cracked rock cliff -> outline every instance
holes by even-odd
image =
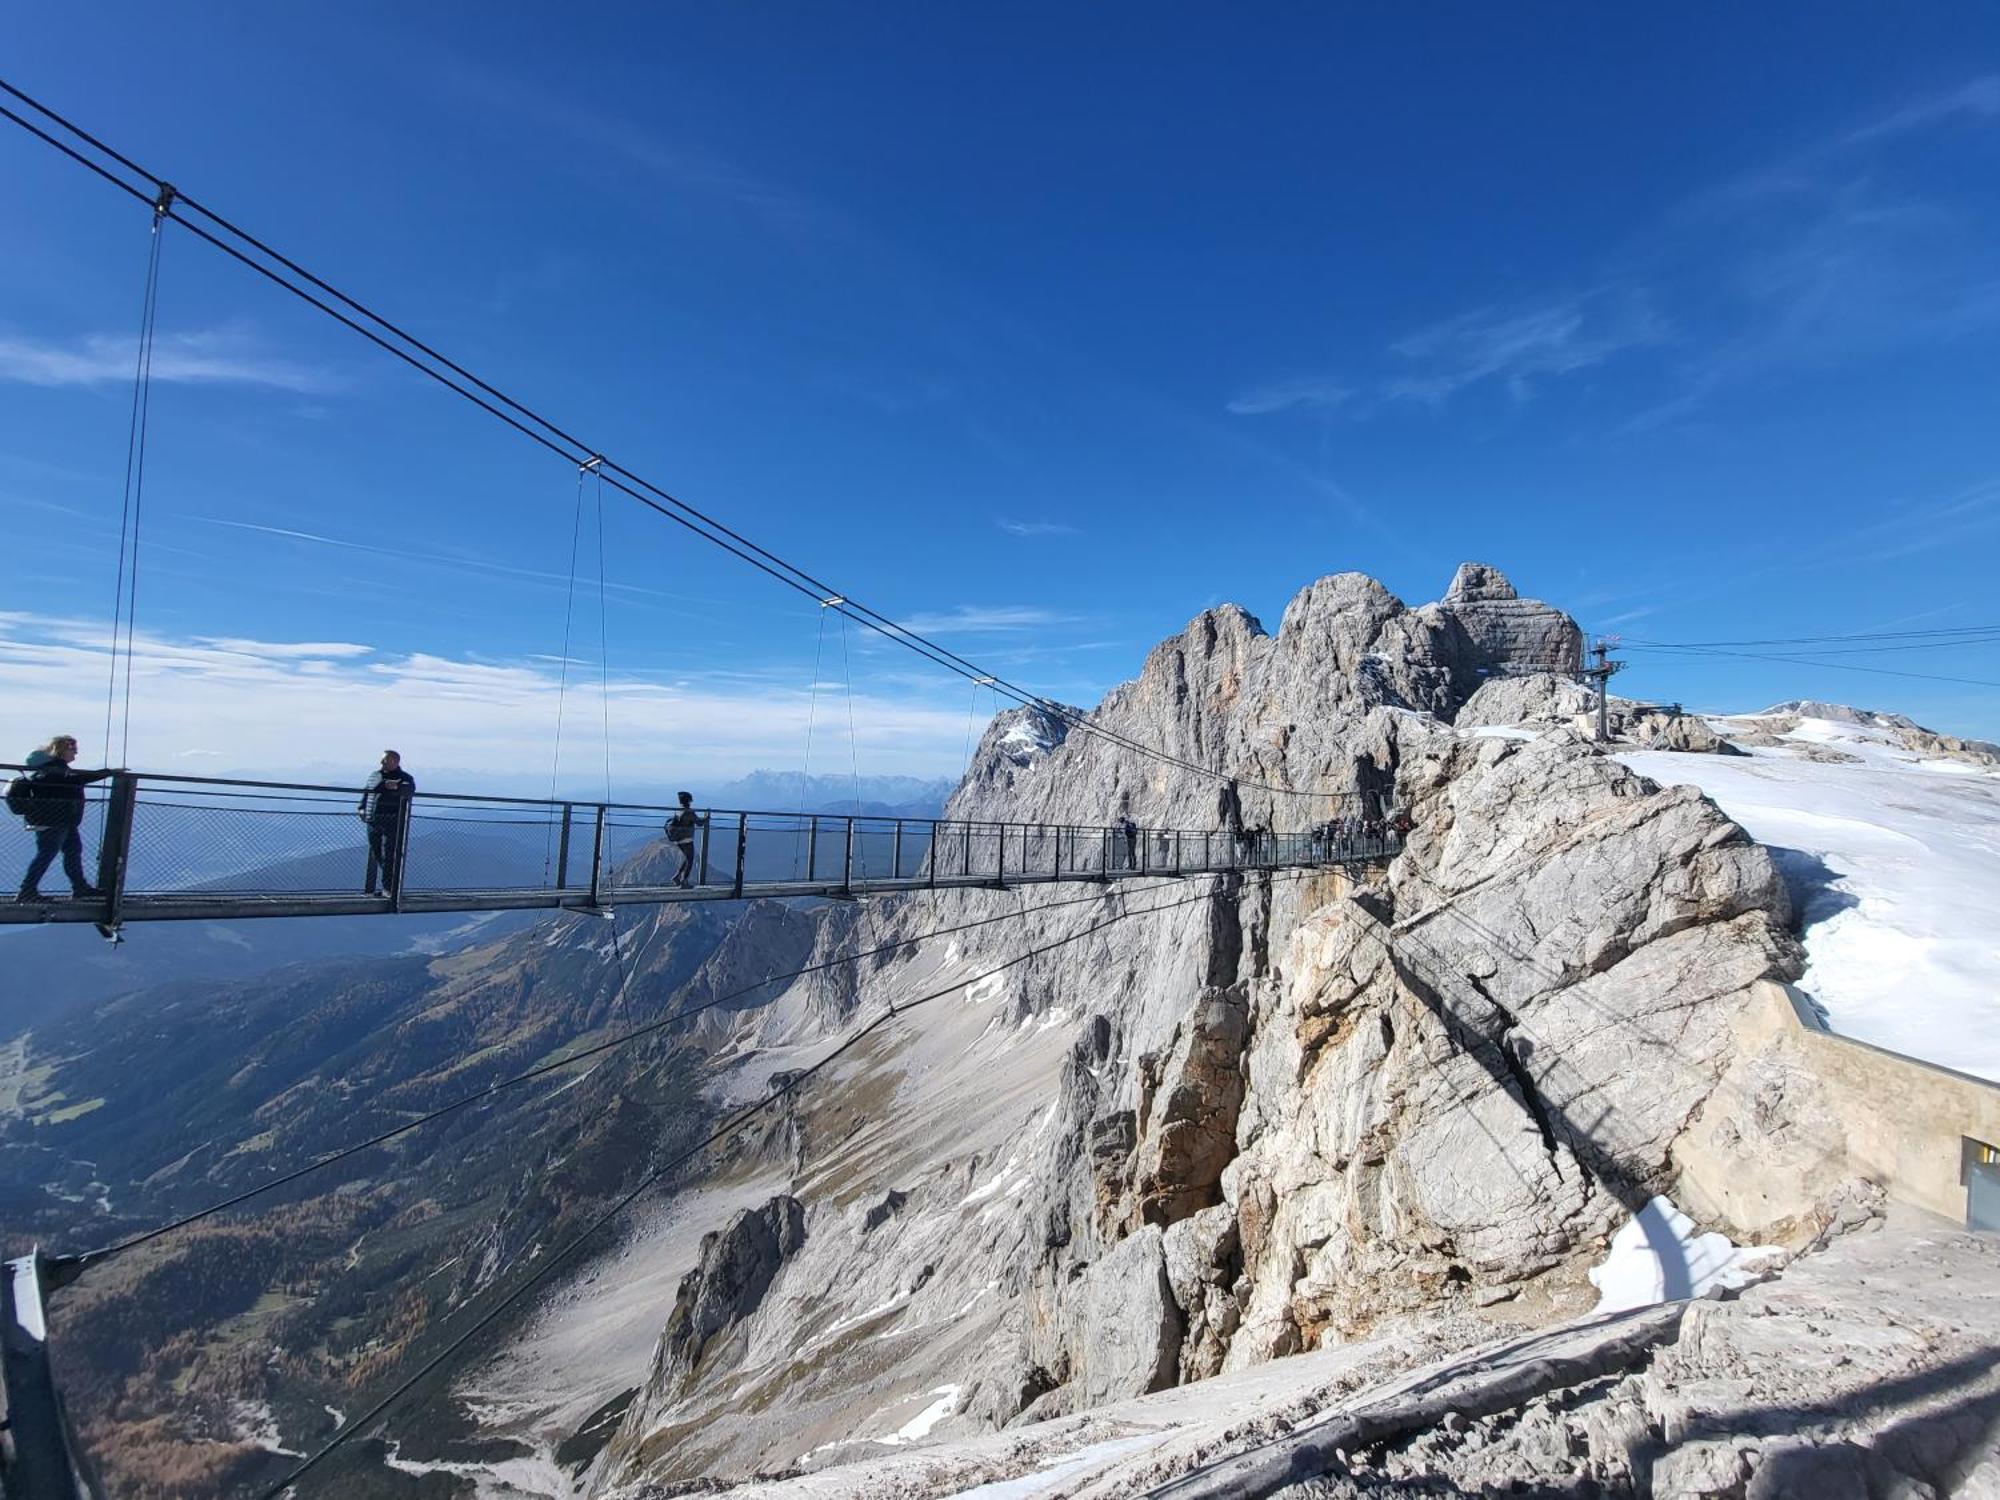
[[[1801,965],[1784,883],[1771,856],[1693,788],[1660,788],[1575,734],[1579,628],[1484,564],[1466,563],[1440,601],[1412,608],[1356,572],[1320,578],[1294,597],[1274,634],[1233,605],[1202,612],[1088,715],[1089,731],[1033,708],[1003,713],[988,730],[947,816],[1043,823],[1305,830],[1371,776],[1412,825],[1402,853],[1373,867],[920,895],[774,920],[789,953],[855,951],[988,916],[1010,919],[903,949],[704,1023],[718,1105],[753,1098],[895,1004],[942,996],[883,1025],[730,1143],[689,1193],[712,1198],[698,1260],[659,1319],[654,1365],[589,1474],[592,1495],[629,1497],[842,1467],[953,1437],[1015,1431],[1194,1382],[1227,1381],[1285,1358],[1409,1335],[1435,1354],[1590,1314],[1599,1294],[1586,1275],[1614,1234],[1660,1194],[1739,1245],[1770,1246],[1772,1264],[1877,1216],[1881,1192],[1823,1139],[1827,1105],[1811,1072],[1748,1041],[1762,997]]]

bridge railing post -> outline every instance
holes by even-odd
[[[996,886],[1005,886],[1005,849],[1007,825],[1003,822],[996,825],[996,853],[995,882]]]
[[[936,820],[931,820],[929,827],[928,863],[929,873],[929,883],[934,889],[937,884],[941,854],[940,833],[940,823]]]
[[[805,881],[810,884],[815,878],[816,870],[816,849],[818,833],[819,817],[815,814],[810,816],[806,848],[806,864]]]
[[[969,820],[962,825],[961,834],[961,852],[962,874],[969,878],[972,874],[972,826]]]
[[[574,804],[566,802],[562,805],[555,887],[558,892],[568,888]]]
[[[733,899],[743,896],[747,837],[747,812],[739,812],[737,816],[734,867],[731,890]]]
[[[891,880],[901,880],[901,863],[903,840],[903,820],[898,817],[895,821],[892,842],[892,861]]]
[[[105,902],[105,926],[115,929],[120,922],[130,857],[139,778],[123,770],[113,776],[100,845],[97,886]]]
[[[408,868],[414,811],[414,794],[402,797],[397,816],[396,835],[385,876],[388,882],[393,912],[400,914],[404,909],[404,885]]]
[[[603,881],[605,834],[608,808],[603,804],[596,804],[593,836],[589,900],[590,907],[596,908],[601,905]]]
[[[710,840],[712,820],[712,814],[705,813],[700,819],[700,841],[697,886],[706,886],[708,882],[710,853]]]
[[[849,815],[845,820],[845,837],[843,863],[842,890],[843,894],[851,894],[855,847],[855,818]]]

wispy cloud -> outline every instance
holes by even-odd
[[[1986,74],[1942,94],[1920,100],[1849,132],[1842,140],[1848,145],[1865,144],[1944,124],[1967,120],[1982,122],[2000,118],[2000,74]]]
[[[1034,538],[1077,535],[1080,531],[1076,526],[1062,522],[1035,520],[996,519],[995,523],[999,529],[1017,537]]]
[[[1235,415],[1260,415],[1296,409],[1331,411],[1347,403],[1356,393],[1348,386],[1323,377],[1301,377],[1252,388],[1227,402],[1226,409]]]
[[[1026,606],[1001,606],[989,607],[962,605],[950,611],[914,615],[902,623],[905,629],[928,635],[1018,632],[1076,623],[1077,617],[1038,607]]]
[[[202,636],[195,638],[195,645],[209,649],[264,660],[352,659],[373,654],[374,648],[364,644],[345,642],[297,642],[275,643],[240,637],[218,637]]]
[[[1622,353],[1667,342],[1668,325],[1639,286],[1608,282],[1589,291],[1529,304],[1487,307],[1421,328],[1390,345],[1388,368],[1360,383],[1328,376],[1296,378],[1248,390],[1225,404],[1236,415],[1343,411],[1361,418],[1387,402],[1411,401],[1438,407],[1468,389],[1491,383],[1518,403],[1530,399],[1545,382],[1597,366]]]
[[[827,225],[833,218],[825,207],[806,195],[755,172],[721,152],[693,139],[667,139],[607,112],[586,108],[539,88],[523,76],[497,71],[454,57],[439,69],[439,81],[473,105],[531,119],[543,133],[584,149],[571,155],[581,171],[627,176],[636,168],[657,187],[726,202],[755,215],[771,227],[790,231]]]
[[[341,389],[342,382],[328,373],[293,363],[263,350],[253,336],[241,328],[227,327],[203,331],[164,333],[156,338],[151,367],[152,379],[171,383],[256,386],[304,394],[325,394]],[[40,341],[16,336],[0,336],[0,380],[43,387],[87,386],[130,383],[134,378],[137,344],[131,336],[88,334],[67,342]]]
[[[213,747],[226,744],[230,768],[287,775],[330,763],[364,771],[388,734],[415,764],[492,778],[493,788],[511,787],[524,766],[547,765],[561,685],[560,667],[546,660],[495,661],[390,651],[350,642],[320,643],[170,636],[142,631],[135,644],[131,758],[136,766],[218,758]],[[617,673],[608,682],[611,751],[617,775],[631,779],[740,773],[761,765],[795,763],[813,707],[807,683],[667,681]],[[0,692],[8,727],[25,746],[63,728],[86,730],[94,711],[82,684],[100,683],[111,631],[106,621],[0,613]],[[900,696],[858,690],[853,703],[857,753],[871,770],[939,774],[959,768],[965,720],[962,697],[932,679],[925,694]]]
[[[1691,195],[1638,229],[1627,243],[1567,288],[1462,312],[1394,341],[1382,367],[1282,382],[1245,393],[1227,404],[1237,414],[1314,409],[1316,393],[1354,392],[1316,405],[1360,418],[1398,401],[1437,407],[1488,388],[1518,405],[1570,378],[1615,364],[1632,375],[1638,411],[1612,427],[1614,433],[1644,432],[1686,421],[1726,391],[1778,373],[1829,368],[1845,361],[1968,336],[2000,324],[2000,258],[1988,226],[1937,185],[1965,174],[1906,171],[1909,152],[1954,150],[1949,133],[2000,124],[2000,74],[1986,74],[1872,117]]]
[[[1656,606],[1646,606],[1623,611],[1619,613],[1603,617],[1593,622],[1597,627],[1608,628],[1630,623],[1658,613],[1660,609]]]
[[[1593,367],[1622,352],[1663,342],[1668,334],[1665,323],[1638,288],[1602,288],[1532,306],[1482,309],[1418,330],[1390,347],[1406,371],[1385,381],[1385,396],[1437,404],[1470,387],[1492,380],[1517,400],[1527,400],[1539,382]]]

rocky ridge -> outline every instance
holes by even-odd
[[[1528,740],[1458,732],[1563,695],[1557,667],[1581,645],[1574,622],[1471,563],[1440,602],[1412,609],[1358,573],[1322,578],[1295,597],[1274,636],[1233,605],[1204,612],[1092,712],[1090,724],[1188,763],[1165,763],[1028,709],[995,720],[949,814],[1030,821],[1188,823],[1224,815],[1227,773],[1250,825],[1297,830],[1323,819],[1365,761],[1388,772],[1417,827],[1402,856],[1358,885],[1332,873],[1113,889],[1097,903],[966,892],[833,918],[820,943],[864,945],[1014,908],[1024,916],[875,962],[835,1004],[803,984],[738,1024],[795,1048],[888,1005],[944,990],[936,1005],[870,1035],[742,1150],[782,1148],[792,1166],[769,1276],[738,1277],[733,1252],[690,1273],[660,1354],[591,1477],[594,1495],[651,1494],[657,1485],[816,1469],[944,1434],[1022,1425],[1419,1326],[1481,1335],[1583,1314],[1595,1298],[1583,1273],[1615,1228],[1658,1192],[1682,1194],[1736,1241],[1802,1246],[1872,1201],[1831,1156],[1763,1192],[1756,1130],[1721,1127],[1768,1103],[1810,1119],[1812,1080],[1792,1077],[1760,1103],[1731,1072],[1736,1025],[1755,983],[1798,973],[1785,888],[1769,855],[1692,789],[1660,789],[1561,727]],[[1023,965],[995,967],[1059,938],[1069,945]]]

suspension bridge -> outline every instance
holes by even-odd
[[[819,620],[807,731],[807,770],[828,617],[838,617],[843,660],[850,630],[869,632],[1002,702],[1026,707],[1095,742],[1227,787],[1232,804],[1241,770],[1197,763],[1008,680],[843,591],[611,458],[2,79],[0,116],[124,194],[146,210],[147,251],[118,539],[103,736],[104,755],[129,758],[153,353],[158,327],[162,245],[171,231],[198,241],[322,314],[573,468],[576,484],[550,797],[534,799],[425,792],[400,798],[388,818],[355,787],[112,772],[77,807],[84,862],[59,870],[77,889],[69,898],[29,888],[0,907],[0,924],[92,923],[112,937],[128,922],[539,910],[613,914],[618,907],[767,897],[843,899],[879,894],[1075,883],[1101,888],[1040,907],[1105,905],[1092,921],[995,965],[990,976],[1117,924],[1226,897],[1234,875],[1298,876],[1390,858],[1401,840],[1381,819],[1381,788],[1351,792],[1241,780],[1242,787],[1296,800],[1272,819],[1295,829],[1209,828],[888,817],[770,810],[701,809],[685,841],[665,836],[678,809],[613,798],[602,509],[609,489],[817,606]],[[75,1443],[49,1358],[45,1297],[112,1257],[282,1188],[446,1116],[689,1019],[696,1005],[471,1091],[419,1116],[115,1244],[74,1255],[28,1254],[0,1269],[0,1336],[11,1453],[0,1465],[7,1491],[35,1500],[102,1493]],[[710,1135],[649,1171],[558,1249],[536,1261],[416,1370],[263,1493],[272,1500],[366,1429],[639,1198],[882,1027],[975,981],[966,978],[869,1020],[814,1063],[722,1121]],[[587,480],[597,506],[599,669],[605,724],[605,796],[599,801],[556,797]],[[33,818],[0,820],[0,862],[33,874],[51,859],[50,830]],[[1024,907],[804,967],[800,975],[976,926],[1035,915]],[[1131,894],[1183,878],[1189,882],[1153,905],[1129,905]],[[57,846],[70,851],[68,812]],[[849,747],[855,744],[849,672]]]
[[[420,793],[402,802],[392,822],[369,818],[357,788],[120,773],[87,806],[83,833],[97,871],[93,894],[0,904],[0,923],[86,922],[114,928],[128,922],[552,909],[603,913],[619,906],[774,897],[842,898],[940,889],[999,888],[1366,864],[1395,854],[1399,835],[1379,822],[1336,818],[1308,832],[1036,823],[697,808],[685,871],[664,829],[678,808],[653,805]],[[33,834],[12,819],[0,827],[0,857],[26,867]]]

